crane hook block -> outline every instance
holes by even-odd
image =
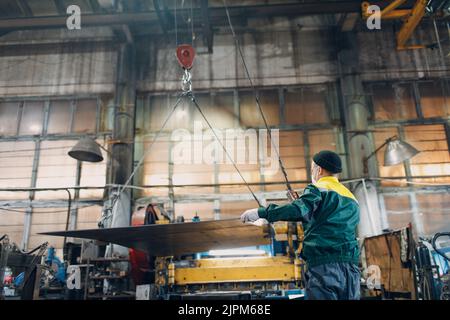
[[[195,50],[192,46],[187,44],[183,44],[178,46],[176,52],[177,58],[180,65],[185,69],[190,70],[192,67],[194,61],[195,55]]]

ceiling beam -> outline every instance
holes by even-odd
[[[213,49],[213,34],[212,27],[210,21],[209,11],[208,4],[208,0],[201,0],[202,21],[203,27],[203,36],[204,42],[208,49],[208,53],[212,53]]]
[[[233,19],[242,19],[248,17],[298,16],[303,15],[323,14],[356,12],[360,13],[361,9],[360,7],[361,1],[357,0],[341,1],[314,1],[310,0],[307,2],[264,5],[256,5],[230,6],[229,9],[230,14]],[[158,24],[158,14],[154,11],[149,12],[129,13],[83,15],[83,26],[117,25],[122,24]],[[0,29],[17,30],[41,28],[66,28],[66,15],[63,16],[53,16],[0,19]],[[223,7],[209,7],[209,15],[210,21],[217,25],[227,25],[226,13]],[[194,16],[199,22],[202,18],[201,8],[194,8]],[[177,14],[190,14],[189,9],[178,9]]]
[[[164,34],[167,39],[168,37],[168,26],[167,28],[165,17],[162,12],[161,9],[159,0],[153,0],[153,3],[156,14],[157,14],[159,23]]]

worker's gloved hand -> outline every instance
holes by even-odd
[[[265,225],[269,224],[268,220],[267,220],[263,218],[260,218],[255,221],[251,223],[253,224],[253,225],[261,227]]]
[[[242,214],[240,218],[243,223],[249,222],[253,222],[259,219],[258,210],[258,208],[254,208],[246,211]]]

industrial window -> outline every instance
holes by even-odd
[[[97,103],[97,99],[83,99],[81,100],[77,100],[76,105],[76,110],[74,116],[73,131],[77,133],[87,133],[96,131],[96,125]]]
[[[153,152],[151,152],[145,157],[141,177],[142,181],[142,185],[149,186],[161,185],[166,186],[169,184],[169,158],[170,154],[169,145],[169,141],[160,139],[161,140],[156,141],[152,148]],[[141,194],[148,196],[168,196],[168,187],[161,187],[159,188],[148,188]],[[149,148],[152,138],[147,138],[142,142],[138,142],[139,144],[143,143],[143,148],[144,152]]]
[[[84,133],[95,133],[97,130],[97,111],[98,107],[97,99],[81,99],[73,102],[76,108],[72,109],[72,100],[60,100],[38,101],[28,100],[21,102],[0,102],[0,135],[7,136],[13,136],[17,135],[17,126],[19,126],[18,135],[42,135],[43,131],[45,111],[45,105],[49,103],[49,109],[47,133],[50,134]]]
[[[390,195],[385,194],[384,197],[385,210],[387,215],[388,225],[390,229],[397,229],[405,227],[410,223],[414,223],[413,215],[410,200],[410,196],[407,194],[402,195],[398,194],[394,194]],[[418,230],[414,224],[413,224],[414,229]]]
[[[69,133],[71,128],[71,112],[72,114],[71,101],[69,100],[55,100],[50,102],[50,108],[48,124],[47,133],[52,134],[60,134]]]
[[[221,203],[221,211],[220,215],[221,219],[227,219],[238,218],[246,209],[257,207],[257,204],[252,200],[250,201],[236,201],[228,202],[230,201],[222,202]]]
[[[291,89],[286,89],[284,94],[285,98],[285,118],[286,124],[295,125],[299,125],[307,123],[329,123],[329,117],[326,106],[326,93],[325,88],[321,86],[311,87]]]
[[[411,144],[421,152],[411,159],[410,158],[411,176],[435,176],[450,175],[450,156],[444,126],[442,125],[414,125],[414,126],[405,126],[405,138],[407,142]],[[417,179],[413,181],[430,182],[450,182],[450,177],[433,177],[435,178]]]
[[[179,106],[154,146],[152,154],[146,156],[140,176],[140,184],[153,187],[135,193],[136,196],[165,197],[172,196],[169,190],[173,191],[175,204],[177,209],[181,199],[197,195],[212,195],[208,207],[213,205],[214,194],[229,194],[239,198],[239,194],[248,195],[249,191],[239,174],[224,153],[221,163],[206,164],[201,157],[199,163],[176,164],[170,157],[176,142],[171,140],[171,134],[174,129],[187,129],[193,138],[195,120],[200,122],[204,135],[209,128],[191,102],[185,100]],[[248,89],[239,91],[224,91],[197,93],[196,98],[204,113],[213,127],[221,130],[219,134],[246,181],[251,184],[251,189],[256,192],[276,192],[285,190],[285,179],[279,167],[276,153],[271,150],[270,139],[266,140],[266,150],[260,150],[262,141],[259,129],[265,128],[256,105],[253,92]],[[313,124],[325,124],[330,122],[326,104],[325,86],[313,86],[304,90],[296,89],[299,96],[292,95],[288,103],[293,110],[302,112],[297,120],[289,123],[289,130],[284,130],[280,110],[280,89],[259,89],[258,93],[265,116],[270,126],[280,126],[280,153],[287,171],[290,181],[302,181],[292,185],[297,189],[302,189],[310,178],[307,169],[312,153],[322,149],[337,150],[338,134],[332,129],[323,129],[293,130],[292,125]],[[137,110],[139,116],[136,123],[136,159],[140,158],[161,126],[175,102],[175,95],[150,95],[142,98],[142,107]],[[234,136],[228,136],[226,129],[236,129],[240,127],[244,134],[251,134],[246,128],[253,128],[258,140],[256,150],[245,141]],[[222,219],[233,214],[230,208],[236,203],[222,200],[220,209]],[[215,142],[215,138],[211,135],[210,140],[202,140],[202,148]],[[266,163],[261,162],[260,156],[263,151],[268,159]],[[203,184],[212,186],[198,187],[187,187],[191,184]],[[285,114],[283,118],[288,122],[293,116]],[[242,213],[242,209],[232,209],[238,214]],[[199,155],[195,149],[191,159]],[[240,163],[244,154],[247,163]],[[298,97],[302,97],[304,103],[298,103]],[[169,188],[170,184],[183,186]],[[248,201],[254,206],[254,201]],[[277,169],[272,171],[268,168]]]
[[[148,99],[143,99],[143,118],[146,119],[143,123],[143,128],[145,132],[158,131],[168,113],[167,96],[163,95],[158,95],[156,96],[149,96]]]
[[[66,154],[74,144],[74,140],[59,140],[57,141],[44,141],[41,143],[41,147],[37,178],[36,187],[41,188],[52,188],[74,186],[76,181],[76,171],[77,161]],[[36,199],[67,199],[67,193],[64,191],[44,191],[36,193]]]
[[[0,102],[0,136],[5,136],[16,135],[17,131],[17,127],[19,110],[19,102]]]
[[[234,102],[234,92],[211,92],[211,102],[212,110],[207,117],[212,116],[212,120],[216,127],[221,128],[231,128],[235,127],[238,122],[237,120],[239,115],[235,113]]]
[[[214,184],[214,165],[196,164],[176,164],[173,168],[172,183],[175,185],[204,184]],[[181,187],[179,188],[174,188],[175,195],[187,195],[199,193],[202,194],[211,193],[215,192],[213,187],[204,187],[200,188],[196,187]]]
[[[33,141],[19,142],[11,141],[9,142],[0,142],[0,188],[29,188],[31,185],[31,181],[35,144]],[[0,199],[24,199],[28,198],[28,192],[0,192]]]
[[[200,93],[196,95],[196,99],[206,117],[213,127],[221,129],[235,127],[236,120],[238,116],[235,112],[234,103],[234,92],[213,92],[211,93]],[[198,110],[194,109],[194,121],[201,121],[205,129],[207,126]]]
[[[293,131],[280,131],[280,154],[287,172],[289,180],[295,181],[298,180],[303,181],[307,180],[306,164],[303,132],[298,130]],[[274,185],[266,185],[266,191],[280,191],[285,189],[285,179],[280,169],[276,174],[267,176],[265,176],[265,182],[280,182],[280,184]],[[296,184],[292,187],[297,188],[301,186]],[[268,145],[268,150],[270,150],[270,145]],[[274,156],[276,160],[276,155],[274,155]]]
[[[185,221],[191,221],[193,217],[197,215],[201,221],[214,220],[214,215],[213,202],[191,202],[187,203],[175,203],[175,215],[176,217],[180,216],[184,216]]]
[[[240,118],[242,127],[264,127],[264,123],[262,117],[259,112],[258,106],[256,104],[253,91],[239,91]],[[267,122],[269,126],[274,126],[279,125],[280,121],[279,116],[279,109],[280,107],[278,90],[259,90],[258,93],[261,107]]]
[[[220,186],[220,193],[249,193],[248,189],[245,185],[242,179],[232,164],[223,164],[219,165],[218,182],[220,184],[238,184],[240,185],[228,186]],[[240,164],[242,165],[237,165],[247,183],[261,183],[261,174],[259,170],[259,166],[256,164],[253,165],[249,164]],[[251,186],[253,191],[257,191],[261,190],[261,186]]]
[[[95,206],[90,206],[83,208],[79,208],[77,212],[77,220],[76,229],[94,229],[98,227],[98,222],[101,217],[102,209],[102,207],[98,205],[93,205]]]
[[[44,102],[40,101],[26,101],[23,106],[23,110],[22,117],[20,123],[19,135],[39,135],[42,133],[44,113]]]
[[[101,162],[94,163],[86,162],[82,162],[81,165],[80,186],[85,187],[100,187],[106,184],[106,168],[108,160],[107,161],[108,156],[102,148],[101,150],[104,160]],[[80,199],[99,199],[103,198],[104,189],[81,189],[80,192]],[[99,139],[95,141],[100,145],[104,145],[104,141]],[[107,145],[103,147],[107,149]]]
[[[448,231],[450,227],[449,213],[450,203],[450,194],[438,191],[434,192],[429,192],[411,191],[413,192],[400,194],[394,193],[384,194],[383,196],[388,225],[389,229],[398,229],[406,226],[411,222],[415,236],[431,236],[438,232]]]
[[[423,231],[425,235],[431,236],[438,232],[444,232],[450,230],[450,221],[449,217],[450,213],[450,194],[445,192],[435,192],[431,193],[427,193],[417,194],[416,197],[418,203],[419,211],[419,215],[421,216],[423,223]]]
[[[320,130],[312,130],[308,131],[308,136],[310,148],[310,152],[311,156],[318,152],[322,150],[326,150],[337,151],[336,148],[337,147],[336,142],[337,137],[334,131],[330,129],[322,129]]]
[[[372,90],[372,101],[374,109],[375,120],[400,120],[413,119],[417,118],[412,84],[404,83],[396,83],[394,84],[384,83],[382,84],[374,84],[371,86]]]
[[[63,237],[50,237],[43,235],[38,234],[44,232],[58,231],[65,230],[67,217],[67,207],[50,208],[46,208],[34,208],[32,214],[32,218],[30,231],[30,235],[28,243],[28,248],[32,249],[43,243],[48,241],[50,246],[52,246],[56,249],[62,249],[63,243]]]
[[[6,234],[9,236],[11,242],[16,243],[20,245],[22,240],[24,221],[24,210],[20,208],[18,209],[11,208],[9,209],[0,209],[0,237]]]
[[[448,95],[444,95],[445,89],[442,82],[435,80],[437,81],[423,82],[419,82],[418,84],[420,96],[420,102],[422,110],[423,115],[425,118],[432,117],[445,117],[450,115],[450,103]]]

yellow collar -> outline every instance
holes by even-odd
[[[337,183],[339,182],[338,178],[337,178],[333,176],[327,176],[320,178],[317,182],[317,183],[324,182],[330,182]]]

